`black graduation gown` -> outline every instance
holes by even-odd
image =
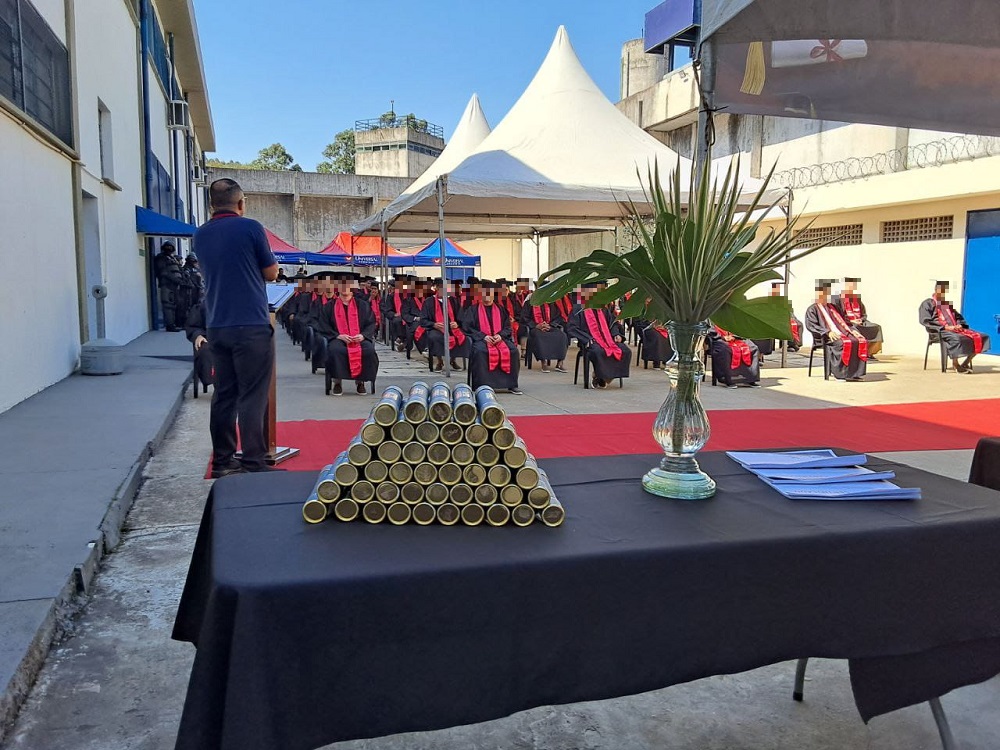
[[[634,319],[633,325],[639,329],[642,343],[642,351],[641,355],[644,362],[653,362],[657,365],[667,362],[673,357],[674,351],[668,337],[663,336],[648,320]]]
[[[444,357],[444,334],[433,327],[437,321],[435,309],[435,305],[441,307],[441,302],[437,296],[431,296],[426,299],[421,310],[420,326],[424,329],[417,343],[417,347],[422,353],[426,352],[433,357]],[[470,343],[467,337],[461,345],[456,340],[456,345],[449,350],[449,358],[469,358]],[[459,323],[460,331],[462,319],[458,301],[453,295],[449,295],[449,326],[452,321]]]
[[[315,368],[324,367],[328,354],[330,340],[334,338],[336,334],[330,320],[333,300],[320,295],[315,306],[315,320],[312,326],[314,333],[311,351]]]
[[[748,366],[741,358],[736,367],[732,367],[733,350],[731,344],[724,339],[714,328],[709,333],[707,337],[714,375],[717,380],[727,385],[733,384],[736,378],[740,378],[748,384],[754,384],[758,382],[760,377],[760,354],[758,346],[751,340],[740,339],[748,345],[751,355],[751,361]]]
[[[518,323],[518,345],[523,344],[527,339],[529,332],[528,327],[524,325],[525,310],[530,310],[530,293],[526,294],[522,300],[517,293],[512,292],[510,295],[514,315],[513,320]]]
[[[509,313],[504,307],[494,304],[500,314],[500,329],[496,331],[484,331],[480,325],[479,312],[481,305],[478,304],[466,309],[463,320],[463,327],[471,344],[471,351],[469,362],[471,384],[474,389],[486,384],[497,390],[505,390],[517,388],[520,362],[517,346],[513,339],[513,333]],[[495,370],[489,370],[489,348],[485,342],[486,334],[493,335],[499,334],[502,338],[501,344],[508,348],[510,355],[510,373],[505,373],[498,364]],[[492,313],[488,313],[488,320],[492,319]]]
[[[375,319],[369,304],[362,299],[354,298],[357,306],[360,333],[365,339],[361,342],[362,360],[361,374],[356,378],[351,375],[349,361],[347,344],[335,337],[341,334],[337,326],[335,307],[343,304],[338,297],[323,309],[334,335],[329,344],[326,367],[333,379],[370,381],[376,378],[379,362],[374,343],[376,328]]]
[[[920,323],[929,331],[937,332],[946,348],[947,355],[951,358],[959,359],[975,356],[975,346],[973,338],[954,331],[945,331],[944,327],[938,319],[934,298],[928,298],[921,303],[919,310]],[[955,317],[956,324],[968,329],[968,324],[962,315],[952,307],[952,311]],[[989,335],[985,333],[980,333],[982,340],[982,351],[987,351],[990,347]]]
[[[843,358],[845,339],[838,340],[829,342],[831,359],[831,374],[838,379],[850,379],[863,377],[866,373],[866,361],[861,359],[859,350],[858,341],[852,339],[852,343],[848,364],[843,364]],[[813,335],[814,345],[818,345],[822,338],[831,331],[826,323],[825,318],[820,312],[818,303],[814,303],[807,310],[805,317],[805,327]]]
[[[605,316],[612,337],[619,336],[622,340],[618,345],[623,353],[620,360],[606,354],[604,350],[598,345],[592,345],[593,339],[585,319],[585,310],[581,305],[571,316],[567,329],[571,336],[577,339],[579,345],[589,358],[594,369],[594,377],[607,382],[617,378],[624,378],[629,377],[631,351],[625,343],[623,329],[606,308],[595,311],[599,314]]]
[[[521,330],[525,332],[528,350],[533,358],[540,361],[550,360],[561,361],[565,359],[568,347],[568,339],[565,333],[566,322],[556,305],[547,303],[540,306],[531,305],[530,300],[523,305],[521,313]],[[535,309],[543,310],[548,308],[549,316],[550,330],[544,332],[538,328],[535,317]]]
[[[875,355],[880,351],[883,340],[882,330],[880,325],[869,320],[865,306],[859,295],[856,297],[860,311],[861,320],[851,323],[866,339],[869,343],[868,351],[870,355]],[[845,321],[851,322],[848,318],[843,296],[839,296],[833,300]]]
[[[187,339],[193,344],[198,336],[205,336],[207,340],[206,315],[204,300],[199,304],[194,306],[189,310],[185,324],[185,331]],[[194,366],[200,382],[206,385],[214,384],[214,361],[210,347],[205,343],[194,354]]]

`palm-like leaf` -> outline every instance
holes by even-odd
[[[594,308],[629,294],[633,295],[622,311],[622,317],[641,316],[660,321],[693,324],[710,319],[738,335],[750,338],[790,339],[790,305],[785,297],[745,298],[746,291],[757,284],[782,277],[777,270],[829,243],[819,243],[800,249],[795,239],[798,216],[781,229],[760,232],[766,211],[755,220],[751,213],[777,205],[763,202],[774,168],[748,206],[740,210],[741,187],[738,181],[739,160],[732,161],[721,183],[711,181],[707,163],[696,186],[692,177],[686,202],[683,198],[679,165],[672,170],[664,190],[657,167],[647,173],[645,184],[647,202],[653,207],[651,218],[630,202],[625,206],[636,247],[620,256],[600,249],[585,257],[559,266],[540,276],[541,285],[533,297],[540,302],[553,302],[582,284],[598,281],[609,283],[609,287],[589,300]]]

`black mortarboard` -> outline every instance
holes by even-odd
[[[861,282],[861,278],[859,277],[845,277],[844,279],[844,283],[859,283]]]
[[[950,282],[946,280],[939,280],[935,281],[935,287],[946,287],[946,288],[950,287]]]
[[[831,289],[833,285],[834,281],[830,279],[817,279],[815,283],[815,289],[820,290]]]
[[[589,282],[581,285],[583,289],[597,289],[598,287],[598,282]]]
[[[469,284],[470,285],[475,284],[480,282],[480,281],[477,277],[473,276],[470,276],[466,278],[465,283]]]
[[[351,281],[355,281],[359,279],[360,275],[356,273],[348,271],[337,271],[333,273],[333,278],[340,280]]]
[[[518,277],[516,280],[517,284],[522,282],[531,284],[530,283],[530,278],[524,277]]]
[[[495,280],[495,284],[498,286],[509,286],[510,284],[509,280],[508,280],[504,278],[499,278]]]
[[[477,284],[483,289],[494,289],[498,287],[497,283],[493,281],[484,279],[478,281]]]

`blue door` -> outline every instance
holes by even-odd
[[[964,276],[965,282],[960,310],[972,329],[991,334],[991,354],[1000,354],[1000,277],[1000,210],[969,212]]]

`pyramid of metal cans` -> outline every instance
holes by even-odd
[[[466,384],[416,382],[405,395],[396,385],[387,388],[356,436],[332,464],[324,467],[302,513],[308,523],[319,523],[329,518],[345,521],[365,520],[369,523],[467,525],[528,526],[538,521],[550,527],[561,526],[565,515],[547,477],[527,449],[489,386],[483,386],[474,391]]]

